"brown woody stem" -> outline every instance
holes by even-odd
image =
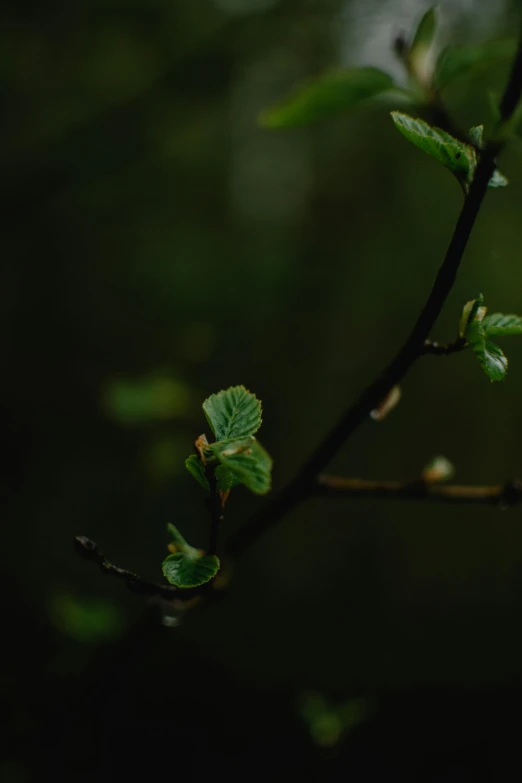
[[[425,347],[431,331],[454,284],[462,259],[495,167],[495,159],[502,148],[502,142],[492,142],[481,152],[474,177],[460,213],[443,261],[427,299],[407,339],[390,363],[360,395],[328,433],[301,467],[294,478],[265,506],[253,514],[244,526],[229,537],[226,548],[230,555],[238,556],[254,543],[290,511],[314,493],[316,477],[323,471],[329,462],[376,407],[403,378],[412,366],[426,351]],[[509,120],[518,103],[522,90],[522,34],[521,30],[517,53],[500,106],[501,122]]]
[[[354,498],[427,500],[435,502],[458,504],[482,504],[506,507],[511,507],[522,501],[522,481],[510,480],[504,485],[488,485],[482,486],[447,484],[431,484],[421,479],[404,483],[396,481],[378,481],[322,475],[318,476],[313,495],[324,497],[339,497]]]

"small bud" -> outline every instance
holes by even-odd
[[[409,70],[421,86],[429,88],[432,84],[436,59],[433,45],[437,28],[437,9],[434,6],[425,13],[420,21],[408,54],[408,58]]]
[[[73,543],[76,550],[78,554],[82,557],[86,559],[96,559],[98,552],[98,548],[95,542],[84,536],[76,536]]]
[[[452,463],[444,456],[436,456],[426,465],[422,472],[422,478],[424,482],[430,484],[442,482],[451,479],[455,473],[455,469]]]
[[[401,32],[395,38],[393,47],[396,55],[400,60],[404,61],[407,56],[409,51],[409,47],[405,33]]]
[[[208,441],[206,435],[202,433],[196,440],[194,444],[196,450],[203,465],[206,465],[205,452],[208,448]]]
[[[370,412],[370,417],[375,421],[382,421],[398,403],[400,401],[402,393],[400,386],[395,385],[377,407]]]

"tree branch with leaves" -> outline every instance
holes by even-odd
[[[482,293],[464,304],[453,342],[442,344],[430,340],[430,334],[454,284],[470,236],[488,188],[506,187],[508,180],[496,168],[496,158],[513,134],[522,87],[522,32],[516,48],[512,42],[494,43],[497,56],[514,58],[507,86],[495,112],[496,128],[485,142],[483,125],[474,126],[464,137],[446,110],[441,95],[447,85],[469,73],[493,46],[451,47],[435,58],[432,47],[436,29],[436,11],[430,8],[421,21],[410,45],[402,36],[395,43],[395,50],[406,70],[408,87],[395,85],[391,76],[375,68],[339,69],[301,87],[285,101],[260,115],[263,126],[273,129],[293,127],[325,119],[377,97],[421,107],[444,128],[397,110],[390,111],[395,128],[410,142],[446,167],[458,180],[465,199],[444,258],[427,299],[409,335],[392,360],[350,406],[288,483],[223,542],[224,511],[235,488],[241,484],[258,496],[267,494],[271,487],[272,459],[256,438],[262,419],[261,402],[242,386],[231,387],[207,398],[202,405],[213,439],[202,433],[194,442],[194,453],[186,459],[187,470],[203,488],[210,517],[208,550],[192,548],[173,525],[168,524],[169,552],[163,563],[163,573],[169,584],[153,584],[108,562],[96,544],[83,536],[76,537],[76,546],[86,558],[98,564],[104,572],[123,579],[132,590],[184,602],[220,587],[221,558],[237,558],[292,510],[312,496],[416,500],[445,503],[483,503],[507,508],[522,500],[522,485],[513,479],[502,486],[467,486],[443,483],[453,476],[453,468],[445,458],[435,458],[414,481],[402,482],[333,477],[323,474],[332,458],[367,418],[383,418],[400,399],[400,382],[415,362],[425,355],[452,355],[471,348],[486,376],[493,382],[505,379],[509,361],[493,339],[522,334],[522,316],[488,312]]]

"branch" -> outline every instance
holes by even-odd
[[[78,536],[73,540],[76,550],[80,556],[87,560],[98,564],[103,573],[124,580],[128,589],[135,593],[153,596],[158,595],[165,599],[171,600],[175,599],[185,601],[193,598],[204,591],[200,588],[186,589],[180,590],[172,585],[158,584],[147,581],[132,572],[117,566],[108,561],[96,543],[84,536]]]
[[[322,475],[317,478],[313,495],[323,497],[334,497],[411,500],[426,500],[454,504],[481,504],[505,507],[512,507],[522,501],[522,481],[510,480],[504,485],[481,486],[432,484],[421,479],[404,483],[393,481],[377,481]]]
[[[432,354],[433,355],[451,355],[465,349],[468,345],[467,341],[463,338],[458,337],[453,343],[441,344],[427,339],[424,343],[422,353],[424,355]]]
[[[168,600],[174,600],[185,603],[208,592],[214,584],[214,580],[195,588],[185,588],[181,589],[173,585],[154,583],[143,579],[135,573],[117,566],[107,560],[97,544],[85,536],[76,536],[74,540],[75,549],[81,557],[100,566],[103,573],[116,577],[125,581],[127,588],[138,594],[156,595]],[[220,526],[223,520],[223,510],[228,494],[221,492],[218,488],[214,467],[206,463],[205,473],[209,486],[210,494],[206,503],[211,519],[210,541],[208,554],[215,554],[217,547],[218,537]],[[199,454],[199,443],[202,436],[196,440],[196,453]]]
[[[425,351],[425,343],[454,284],[458,270],[495,166],[495,158],[502,148],[502,142],[496,141],[487,146],[480,155],[474,178],[466,197],[443,261],[426,302],[406,341],[391,362],[363,392],[321,442],[291,481],[269,503],[254,514],[244,526],[230,536],[226,547],[229,554],[235,556],[241,554],[285,515],[313,493],[315,478],[324,468],[360,425],[368,418],[370,413],[402,379],[414,363]],[[509,120],[519,100],[522,89],[522,34],[521,30],[517,53],[500,106],[501,122]]]
[[[238,556],[291,510],[312,495],[323,495],[371,497],[420,498],[450,502],[474,502],[513,505],[522,498],[522,484],[510,481],[505,487],[434,486],[421,480],[407,484],[391,482],[366,482],[357,479],[315,478],[359,426],[399,382],[418,358],[426,353],[448,355],[466,347],[462,337],[446,346],[431,342],[428,337],[452,288],[464,253],[495,166],[495,157],[502,150],[503,142],[495,139],[481,152],[475,175],[457,222],[444,259],[427,300],[408,338],[390,363],[344,414],[302,466],[297,474],[269,504],[254,514],[246,525],[229,538],[226,548],[228,554]],[[186,600],[205,592],[209,585],[180,591],[174,586],[147,582],[132,572],[118,567],[108,561],[95,543],[86,537],[77,536],[74,545],[84,558],[98,564],[103,572],[124,580],[128,588],[141,594],[158,595],[164,598]],[[522,31],[517,53],[500,106],[501,125],[509,120],[518,103],[522,90]],[[210,553],[215,552],[225,497],[217,491],[215,475],[206,474],[211,488],[209,506],[211,520]]]

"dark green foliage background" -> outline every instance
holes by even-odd
[[[160,628],[143,601],[74,556],[73,535],[88,534],[117,563],[157,580],[166,551],[165,523],[172,521],[195,547],[207,545],[208,523],[199,488],[183,467],[193,439],[207,427],[200,406],[206,395],[242,382],[264,401],[262,441],[273,458],[276,490],[403,340],[432,284],[461,204],[461,190],[450,174],[399,136],[384,104],[312,128],[278,133],[256,127],[257,112],[283,96],[299,79],[340,63],[341,3],[310,0],[260,3],[258,12],[231,15],[209,0],[81,0],[76,3],[12,3],[3,13],[0,80],[3,95],[1,236],[4,376],[4,582],[2,594],[7,658],[1,677],[9,720],[1,770],[7,783],[46,779],[117,780],[120,774],[158,776],[163,764],[190,764],[187,781],[221,769],[226,778],[327,779],[358,772],[360,781],[386,771],[389,780],[446,780],[460,770],[459,780],[503,779],[515,755],[516,707],[522,661],[522,512],[402,503],[313,501],[291,515],[236,564],[230,590],[214,608],[192,616],[178,629]],[[522,474],[522,347],[515,338],[506,348],[511,364],[505,384],[489,384],[470,352],[448,358],[426,357],[406,377],[401,405],[381,424],[367,423],[333,462],[336,473],[409,480],[438,452],[454,461],[460,482],[497,483]],[[454,338],[462,305],[482,290],[492,312],[522,312],[522,148],[514,143],[500,161],[511,186],[488,194],[456,285],[433,337]],[[371,718],[330,753],[315,749],[295,708],[302,689],[322,690],[335,701],[357,696],[369,700]],[[494,66],[447,90],[448,104],[463,127],[489,121],[486,88],[502,89],[507,68]],[[171,379],[158,399],[164,414],[129,423],[114,400],[114,384],[159,377]],[[229,504],[225,530],[233,530],[262,500],[239,488]],[[513,33],[517,3],[487,35]],[[351,26],[344,22],[345,62],[349,61]],[[466,17],[450,34],[465,42]],[[380,3],[349,3],[376,14]],[[391,35],[404,27],[399,7]]]

